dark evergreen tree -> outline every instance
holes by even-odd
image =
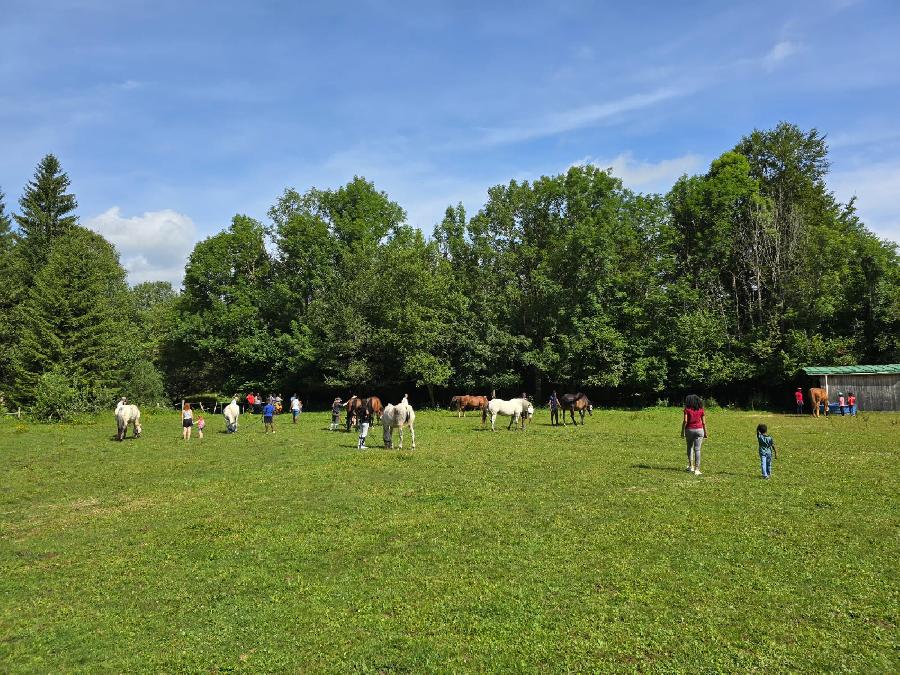
[[[99,235],[78,226],[72,226],[65,237],[56,243],[45,264],[29,285],[21,311],[21,336],[18,347],[19,380],[16,394],[19,400],[28,403],[36,397],[38,383],[42,375],[52,370],[67,375],[75,390],[81,392],[91,408],[102,408],[111,405],[126,372],[140,357],[140,344],[130,318],[128,288],[115,248]]]
[[[41,268],[49,256],[55,241],[77,224],[77,218],[74,214],[77,204],[75,196],[67,192],[71,182],[68,175],[62,171],[59,160],[53,154],[48,154],[40,162],[19,201],[21,213],[14,216],[22,239],[24,256],[31,270],[35,272]]]

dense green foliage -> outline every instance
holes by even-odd
[[[611,173],[592,166],[574,166],[563,174],[491,187],[485,206],[470,218],[460,206],[450,207],[429,238],[408,223],[403,208],[360,176],[336,190],[285,191],[268,212],[268,224],[238,214],[227,229],[198,243],[189,258],[180,294],[162,282],[125,289],[115,252],[95,239],[98,263],[67,265],[88,243],[74,221],[75,198],[67,194],[68,178],[51,155],[41,162],[22,199],[17,232],[11,232],[0,208],[0,253],[12,282],[0,291],[0,336],[13,344],[0,355],[0,390],[16,403],[32,404],[38,378],[57,368],[110,394],[85,393],[84,400],[99,400],[126,391],[146,402],[193,392],[301,391],[315,399],[346,392],[396,393],[413,388],[442,403],[449,391],[516,393],[524,390],[542,401],[549,387],[588,391],[597,398],[619,403],[650,402],[696,390],[725,401],[770,400],[778,404],[804,365],[897,362],[900,358],[900,263],[895,243],[879,240],[858,220],[853,203],[839,204],[827,187],[827,146],[821,133],[782,123],[772,130],[753,132],[715,160],[705,174],[680,178],[667,195],[636,195]]]
[[[476,419],[424,412],[417,417],[417,451],[356,451],[353,434],[327,433],[328,415],[304,413],[296,427],[281,415],[274,435],[265,436],[256,417],[243,416],[237,435],[226,435],[221,417],[209,417],[206,438],[181,442],[179,417],[170,413],[145,415],[143,438],[115,443],[113,415],[105,413],[92,425],[26,425],[0,421],[0,472],[4,477],[0,523],[0,657],[4,672],[218,672],[230,670],[261,672],[897,672],[898,579],[897,414],[821,419],[726,412],[710,412],[702,478],[686,474],[679,410],[596,412],[585,427],[552,428],[543,409],[526,432],[482,432]],[[759,421],[767,423],[780,449],[771,481],[760,480],[754,430]]]
[[[37,419],[65,419],[80,413],[110,408],[116,397],[126,392],[142,403],[164,402],[165,395],[162,377],[153,361],[158,359],[159,344],[169,329],[172,321],[134,309],[134,301],[141,289],[129,289],[116,250],[103,237],[78,225],[74,212],[77,200],[67,190],[70,182],[56,158],[50,154],[41,161],[20,202],[22,213],[14,216],[19,230],[10,233],[7,220],[0,207],[0,268],[5,282],[0,293],[0,337],[4,340],[0,366],[0,390],[9,401],[26,405]],[[169,303],[175,296],[169,287]]]

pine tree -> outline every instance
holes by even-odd
[[[73,214],[78,205],[75,196],[67,192],[71,182],[68,175],[62,171],[59,160],[53,154],[48,154],[41,161],[35,171],[33,180],[29,182],[20,201],[21,213],[14,216],[22,238],[25,257],[31,269],[36,271],[47,261],[54,242],[77,223],[77,217]]]
[[[9,347],[15,343],[16,331],[13,321],[13,309],[16,305],[21,286],[20,275],[16,273],[17,266],[16,235],[12,228],[11,220],[5,209],[4,194],[0,189],[0,277],[3,281],[0,285],[0,345],[4,345],[0,352],[0,394],[5,397],[12,385],[14,369],[13,358],[14,351]]]
[[[98,405],[111,404],[111,400],[97,400],[119,386],[125,370],[136,357],[137,342],[130,318],[125,274],[114,248],[102,236],[75,225],[55,245],[44,266],[34,278],[22,307],[18,399],[27,402],[33,400],[40,376],[51,370],[65,372],[77,390],[85,391]]]

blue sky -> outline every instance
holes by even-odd
[[[665,191],[680,174],[706,171],[709,161],[754,128],[772,128],[780,119],[827,132],[832,148],[831,187],[843,201],[855,195],[866,224],[881,236],[900,241],[900,1],[850,0],[718,2],[390,2],[378,0],[339,3],[50,0],[42,3],[0,0],[0,185],[12,209],[38,161],[47,151],[57,154],[72,179],[82,221],[115,242],[133,281],[161,278],[179,282],[185,258],[196,241],[227,226],[235,212],[261,218],[284,188],[337,187],[359,173],[404,206],[411,222],[429,232],[448,204],[461,201],[474,214],[491,184],[557,173],[580,161],[611,168],[635,191]]]

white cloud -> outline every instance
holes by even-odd
[[[853,195],[857,197],[856,207],[860,217],[867,227],[881,237],[900,243],[900,204],[896,198],[900,187],[900,160],[890,160],[883,162],[870,164],[853,169],[834,172],[829,177],[829,186],[841,202],[848,202]]]
[[[773,46],[767,54],[763,58],[763,63],[767,68],[772,69],[791,56],[801,51],[802,47],[800,44],[790,40],[781,40]]]
[[[115,245],[120,254],[122,263],[128,273],[130,283],[135,284],[147,281],[165,280],[171,282],[177,287],[181,284],[185,263],[198,237],[196,225],[189,217],[169,209],[158,211],[147,212],[139,216],[123,217],[118,207],[113,207],[102,213],[86,220],[85,225],[103,236]]]
[[[607,102],[593,104],[551,114],[523,124],[488,130],[477,145],[486,146],[508,144],[550,136],[599,124],[611,120],[619,115],[655,105],[667,100],[685,95],[692,90],[686,88],[666,87],[645,93],[636,94]]]
[[[626,187],[642,192],[667,192],[681,175],[695,173],[703,166],[704,161],[701,156],[690,153],[678,157],[652,162],[636,160],[631,151],[620,154],[609,160],[588,157],[574,163],[574,165],[593,165],[603,169],[612,169],[613,175],[621,178]]]

